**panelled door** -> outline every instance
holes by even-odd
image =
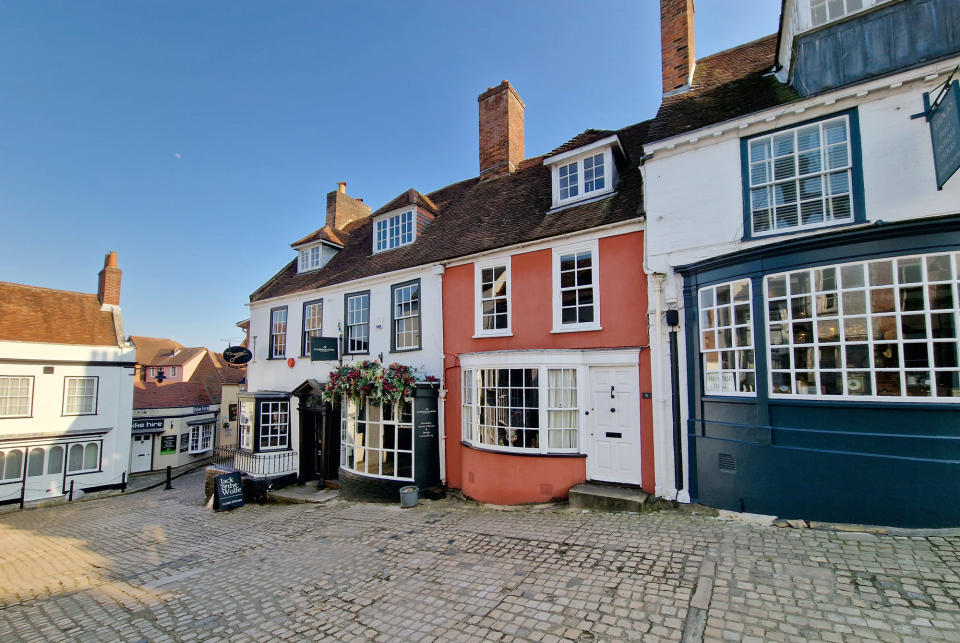
[[[585,425],[587,432],[587,477],[592,480],[632,484],[641,484],[640,459],[640,410],[638,390],[638,371],[636,366],[615,367],[589,367],[589,402]]]
[[[146,434],[144,435],[132,435],[131,458],[131,473],[150,471],[152,463],[153,436]]]
[[[61,444],[38,447],[31,447],[28,452],[26,462],[25,497],[27,501],[61,495],[63,491],[64,448]]]

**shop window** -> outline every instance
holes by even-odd
[[[733,282],[702,288],[698,291],[700,323],[700,349],[702,362],[704,393],[726,395],[755,395],[756,388],[751,281],[744,279]]]
[[[383,478],[412,480],[414,475],[413,416],[413,398],[406,398],[395,404],[384,404],[381,408],[365,400],[345,399],[341,405],[341,466],[356,473]]]

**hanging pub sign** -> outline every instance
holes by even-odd
[[[335,361],[339,359],[338,346],[338,338],[312,337],[310,340],[310,353],[311,361]]]
[[[938,190],[942,189],[944,185],[960,167],[960,81],[954,80],[943,88],[941,93],[928,110],[928,118],[933,148],[935,170]],[[924,100],[929,100],[927,95]]]
[[[244,502],[243,490],[240,473],[236,472],[220,475],[215,478],[215,510],[222,511],[242,506]]]
[[[248,363],[252,358],[252,352],[247,348],[240,346],[231,346],[223,351],[223,358],[228,364],[235,365],[240,365]]]

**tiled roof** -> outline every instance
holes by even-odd
[[[222,383],[240,383],[245,379],[246,373],[246,365],[238,366],[228,364],[224,359],[222,353],[217,353],[210,351],[208,353]]]
[[[336,230],[326,225],[297,241],[291,244],[291,247],[296,247],[300,245],[316,241],[328,241],[341,246],[345,243],[346,236],[344,232]]]
[[[119,346],[113,311],[102,309],[97,295],[50,289],[4,282],[0,282],[0,340],[78,345]]]
[[[657,115],[651,124],[646,141],[655,141],[799,99],[798,94],[789,86],[779,82],[770,72],[776,63],[776,34],[697,60],[691,90],[664,98]]]
[[[411,205],[417,205],[422,207],[433,214],[438,212],[437,207],[431,199],[412,188],[406,191],[377,210],[370,216],[376,216]]]
[[[172,339],[166,338],[157,338],[131,335],[129,338],[136,348],[136,360],[139,364],[148,365],[154,365],[154,359],[160,354],[168,353],[176,349],[183,349],[184,347],[179,343]]]
[[[611,196],[551,211],[551,172],[543,163],[543,156],[522,161],[516,172],[481,181],[474,177],[430,193],[427,197],[436,208],[437,214],[414,243],[382,253],[372,254],[372,217],[348,225],[349,242],[322,270],[298,274],[294,260],[251,295],[251,302],[310,290],[374,275],[450,259],[484,251],[629,220],[641,217],[641,177],[635,163],[642,155],[641,143],[646,135],[649,122],[643,122],[615,131],[592,130],[590,142],[616,133],[629,159],[622,165],[620,178],[615,193]],[[396,203],[396,199],[377,211],[385,212]],[[408,190],[400,199],[412,198]]]
[[[586,130],[552,151],[547,156],[552,156],[576,149],[603,139],[616,134],[615,130],[605,130],[589,129]]]
[[[145,382],[134,380],[134,409],[143,409],[185,407],[214,403],[201,382],[175,382],[158,384],[154,382]]]
[[[183,348],[172,351],[162,351],[156,355],[150,362],[143,364],[149,366],[176,366],[186,364],[198,356],[204,353],[207,349],[200,347],[194,347],[190,348]]]

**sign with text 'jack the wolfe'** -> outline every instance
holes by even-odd
[[[215,507],[217,511],[223,511],[244,505],[244,497],[240,472],[231,473],[220,475],[215,478]]]
[[[937,105],[932,108],[929,118],[931,137],[933,145],[934,161],[938,191],[960,167],[960,81],[955,80],[945,89],[945,93]]]
[[[311,337],[310,340],[310,353],[311,361],[335,361],[339,359],[338,346],[338,338]]]

